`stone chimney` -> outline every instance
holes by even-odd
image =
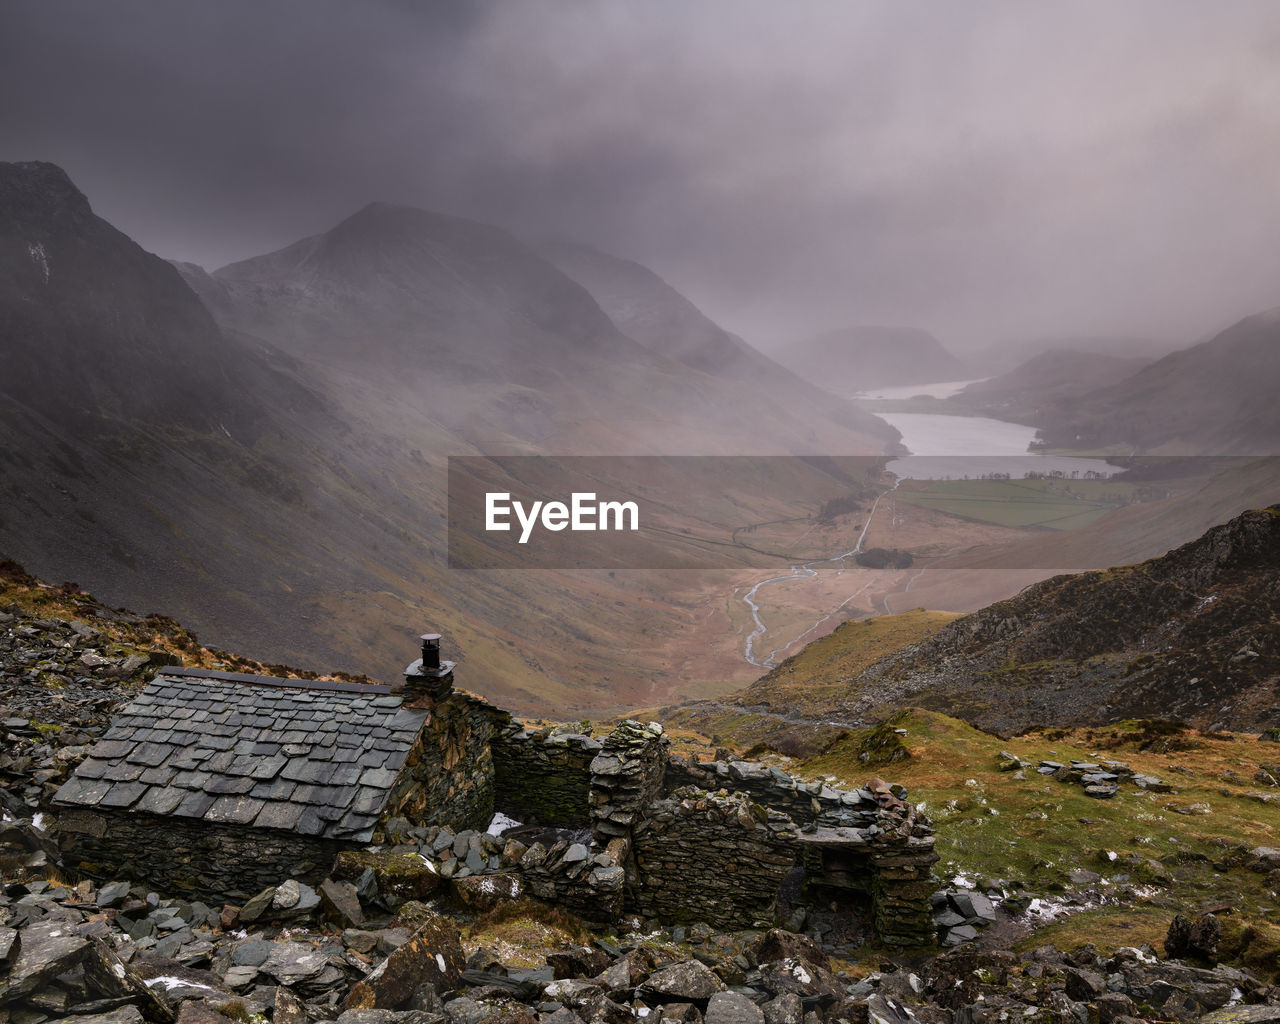
[[[406,703],[415,703],[425,698],[437,703],[452,693],[454,661],[440,661],[441,634],[428,633],[421,636],[422,656],[404,669],[404,683],[392,691],[404,694]]]

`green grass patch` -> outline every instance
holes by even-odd
[[[1039,480],[990,480],[904,481],[895,494],[898,500],[971,520],[1012,527],[1036,527],[1060,530],[1079,528],[1136,499],[1136,485],[1102,480],[1043,479]]]

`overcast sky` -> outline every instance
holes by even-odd
[[[101,214],[156,253],[216,267],[323,230],[372,199],[402,202],[497,222],[522,233],[568,236],[650,265],[723,324],[764,347],[841,324],[882,323],[925,327],[956,348],[1042,335],[1149,335],[1187,344],[1251,312],[1280,305],[1280,5],[1272,2],[964,2],[756,0],[512,0],[500,4],[395,0],[210,0],[204,3],[0,0],[0,160],[49,159],[65,167]]]

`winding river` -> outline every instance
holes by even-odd
[[[1034,428],[989,418],[928,413],[880,412],[875,413],[900,432],[909,454],[890,461],[885,468],[897,478],[942,480],[976,478],[998,474],[1020,479],[1032,473],[1059,474],[1068,477],[1109,476],[1122,471],[1101,459],[1041,454],[1028,451],[1037,434]],[[795,639],[759,658],[755,648],[757,639],[767,632],[756,597],[762,587],[791,580],[817,577],[816,566],[837,563],[860,552],[868,530],[886,490],[876,500],[854,547],[829,558],[793,565],[788,573],[764,579],[754,584],[742,598],[751,613],[754,629],[745,639],[742,655],[749,664],[765,669],[774,667],[777,654],[794,644]],[[858,397],[909,397],[926,393],[942,398],[970,383],[966,381],[891,389]],[[861,589],[810,628],[810,632],[860,593]]]

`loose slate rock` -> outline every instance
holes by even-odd
[[[1270,1022],[1280,1022],[1280,1006],[1260,1005],[1238,1005],[1240,1006],[1227,1007],[1207,1013],[1198,1019],[1198,1024],[1270,1024]]]
[[[437,1024],[442,1018],[438,1015],[419,1010],[398,1011],[379,1009],[354,1009],[344,1011],[337,1019],[337,1024]]]
[[[678,1001],[698,1003],[705,1003],[714,993],[725,991],[726,987],[723,981],[708,968],[697,960],[690,960],[677,963],[658,971],[649,977],[640,990],[641,997],[654,1002]]]
[[[0,1004],[35,991],[56,977],[69,971],[80,964],[88,953],[89,943],[65,921],[36,922],[22,930],[18,940],[19,950],[11,966],[7,984],[0,982]]]
[[[232,1020],[199,999],[190,999],[181,1004],[178,1011],[177,1024],[235,1024]]]
[[[339,927],[344,929],[357,928],[363,924],[364,918],[356,887],[353,883],[326,879],[319,886],[319,895],[324,914]]]
[[[397,949],[367,977],[352,988],[345,1001],[344,1009],[397,1009],[403,1006],[418,989],[428,985],[438,992],[459,988],[465,957],[457,928],[440,914],[420,926],[410,939]]]
[[[54,1020],[49,1024],[143,1024],[143,1018],[136,1006],[127,1005],[109,1012],[91,1015],[65,1017]]]
[[[765,1024],[764,1013],[745,995],[732,991],[716,992],[710,997],[704,1018],[705,1024]]]
[[[109,997],[132,998],[137,1004],[144,1017],[156,1024],[170,1024],[176,1019],[176,1012],[164,993],[164,989],[150,987],[136,969],[126,964],[100,939],[94,938],[84,960],[85,978],[92,988]]]

